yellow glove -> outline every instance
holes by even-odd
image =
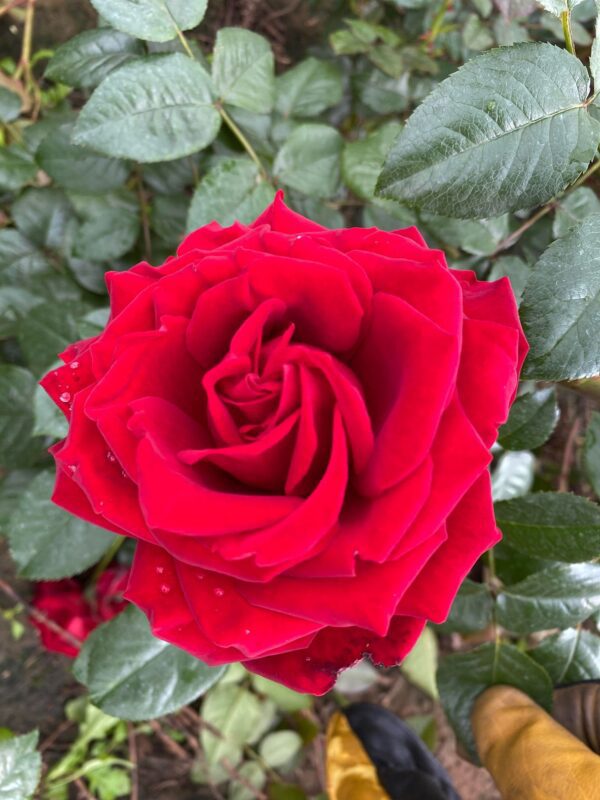
[[[376,770],[358,738],[353,732],[346,717],[337,711],[330,719],[327,732],[327,790],[329,798],[333,800],[390,800],[388,796],[379,783]]]
[[[600,758],[568,731],[554,720],[532,700],[520,691],[511,687],[497,686],[487,690],[477,699],[472,716],[473,728],[481,761],[492,775],[504,800],[600,800]]]

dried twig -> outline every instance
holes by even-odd
[[[181,760],[190,760],[190,756],[181,746],[165,733],[157,720],[150,720],[149,724],[153,731],[168,751]]]
[[[127,722],[128,741],[129,759],[132,765],[131,772],[131,787],[130,800],[139,800],[139,781],[138,766],[137,749],[135,728],[131,722]]]
[[[569,482],[570,474],[575,458],[575,450],[577,438],[581,428],[581,418],[576,416],[568,435],[563,454],[559,479],[558,484],[558,492],[569,492]]]
[[[13,603],[21,605],[27,612],[29,616],[41,623],[62,638],[66,642],[79,649],[83,642],[62,628],[43,613],[28,603],[7,583],[0,579],[0,591],[4,593]]]

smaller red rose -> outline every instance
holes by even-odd
[[[85,596],[83,586],[75,579],[67,579],[56,581],[43,581],[36,583],[32,606],[69,635],[64,637],[37,618],[31,617],[31,622],[39,631],[43,647],[48,651],[60,653],[75,658],[80,650],[72,642],[73,638],[83,643],[89,634],[100,624],[113,618],[127,605],[122,596],[128,583],[129,571],[126,567],[116,566],[107,569],[99,576],[90,599]]]

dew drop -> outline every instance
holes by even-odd
[[[68,392],[64,392],[59,396],[59,400],[64,403],[69,403],[71,399],[71,394]]]
[[[312,661],[312,657],[310,656],[306,656],[305,659],[306,662],[310,662]]]
[[[111,450],[107,451],[106,456],[107,460],[113,463],[116,462],[116,458],[112,452]]]
[[[68,466],[67,464],[67,468],[71,474],[75,474],[75,473],[77,470],[77,465],[73,464],[69,464]]]
[[[128,477],[127,476],[127,474],[125,470],[123,469],[121,469],[121,476],[124,478]]]
[[[71,369],[74,370],[78,369],[79,367],[80,366],[78,361],[72,361],[69,366],[70,366]]]
[[[167,584],[161,584],[160,589],[161,593],[166,594],[167,594],[171,591],[171,587]]]
[[[162,575],[164,572],[164,566],[157,566],[155,569],[156,573],[160,575]]]
[[[244,629],[244,634],[247,636],[251,634],[251,629],[247,628]]]
[[[201,581],[204,580],[205,577],[204,574],[200,573],[197,575],[197,579]]]
[[[224,589],[220,588],[221,587],[216,587],[214,590],[214,592],[215,596],[220,597],[221,597],[225,594]]]

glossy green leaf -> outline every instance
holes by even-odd
[[[570,627],[586,619],[600,608],[600,564],[560,564],[536,573],[516,584],[505,588],[499,595],[497,601],[497,619],[500,624],[513,632],[522,634],[555,628],[561,629]]]
[[[533,485],[535,464],[535,457],[528,451],[509,451],[500,455],[492,471],[492,493],[494,501],[508,500],[514,497],[519,497],[528,493]]]
[[[0,368],[0,466],[7,467],[28,466],[34,452],[40,449],[38,443],[31,441],[33,426],[33,417],[32,404],[36,383],[31,373],[20,367],[1,363]]]
[[[552,229],[554,237],[558,238],[565,235],[580,223],[587,217],[595,213],[600,213],[600,200],[592,189],[585,187],[580,187],[566,195],[557,205]]]
[[[274,191],[272,185],[262,179],[255,164],[248,159],[236,158],[222,160],[204,176],[194,194],[189,211],[187,226],[188,231],[194,230],[215,220],[225,226],[230,225],[237,220],[246,224],[254,220],[273,199]]]
[[[485,584],[475,582],[467,578],[461,586],[454,600],[446,621],[437,627],[442,633],[450,633],[454,632],[469,633],[485,630],[491,623],[492,619],[493,599],[489,589]]]
[[[207,0],[90,0],[98,12],[112,27],[141,39],[158,42],[168,41],[176,38],[179,30],[186,30],[196,27],[203,19],[207,6]]]
[[[377,683],[379,678],[379,673],[369,660],[363,659],[357,663],[342,671],[338,676],[335,685],[335,691],[350,695],[364,692]]]
[[[334,194],[338,186],[340,170],[340,159],[343,142],[342,137],[334,128],[319,124],[306,124],[300,126],[293,131],[278,153],[273,166],[274,173],[281,182],[302,193],[317,197],[329,197]]]
[[[0,233],[0,282],[4,283],[8,281],[18,283],[45,272],[50,266],[43,253],[18,231],[13,229],[2,229]]]
[[[4,147],[0,146],[0,190],[7,191],[15,191],[20,189],[34,179],[37,171],[37,166],[29,154],[20,147],[14,145],[10,147]]]
[[[88,688],[92,702],[106,713],[124,719],[135,720],[152,719],[175,711],[196,699],[218,680],[224,669],[209,667],[198,659],[152,635],[147,620],[141,611],[130,605],[125,611],[93,632],[85,642],[74,666],[75,677]]]
[[[509,278],[511,285],[517,304],[520,304],[524,289],[531,270],[530,265],[520,258],[516,256],[502,256],[495,261],[493,266],[488,275],[488,280],[495,280],[506,276]]]
[[[62,251],[65,247],[69,229],[74,220],[74,211],[66,194],[60,190],[50,187],[31,188],[24,191],[12,206],[12,216],[16,226],[25,237],[39,247],[54,250]]]
[[[154,162],[178,158],[204,148],[214,140],[220,128],[220,115],[214,107],[210,77],[200,65],[181,53],[149,57],[125,65],[108,76],[94,92],[80,114],[73,137],[75,144],[86,146],[103,154],[120,158],[131,158],[141,162]]]
[[[565,51],[547,43],[529,43],[490,51],[473,58],[437,87],[414,112],[390,153],[379,179],[378,190],[383,196],[407,202],[430,211],[456,217],[481,218],[544,203],[568,186],[584,170],[596,151],[599,138],[598,129],[584,104],[589,91],[589,77],[581,62]]]
[[[251,31],[240,28],[221,28],[217,34],[213,56],[212,75],[218,96],[225,103],[258,113],[266,113],[272,109],[275,97],[274,58],[271,47],[267,39]]]
[[[47,65],[45,76],[77,88],[89,89],[98,85],[111,72],[126,63],[143,55],[144,51],[142,43],[127,34],[112,28],[99,28],[82,32],[59,47]]]
[[[600,556],[600,507],[583,497],[565,493],[539,492],[495,504],[496,521],[511,546],[529,555],[540,558],[571,563],[575,563]]]
[[[545,668],[554,684],[567,684],[581,681],[594,680],[600,680],[600,637],[587,631],[579,629],[569,629],[544,639],[540,645],[529,651],[529,655]]]
[[[181,242],[186,232],[187,220],[190,204],[190,199],[186,194],[178,193],[173,195],[159,194],[154,199],[151,215],[151,227],[153,231],[175,249]]]
[[[471,725],[470,718],[476,698],[488,687],[500,684],[516,687],[533,698],[539,704],[549,711],[552,703],[552,684],[547,673],[539,664],[512,645],[503,643],[493,644],[489,643],[481,646],[472,651],[450,655],[442,659],[438,670],[437,679],[441,702],[455,732],[474,760],[478,760]]]
[[[3,531],[10,517],[18,504],[21,495],[27,486],[33,479],[36,475],[36,470],[32,469],[11,469],[5,476],[0,483],[0,531]]]
[[[46,302],[38,305],[30,311],[20,324],[19,339],[27,363],[34,372],[39,375],[48,367],[67,346],[79,338],[77,330],[77,319],[83,314],[85,307],[78,304],[69,303],[57,304],[53,302]]]
[[[586,476],[591,484],[597,497],[600,497],[600,412],[593,412],[586,434],[583,455],[583,465]]]
[[[277,78],[276,83],[276,99],[275,108],[282,115],[288,117],[316,117],[326,109],[336,105],[342,100],[343,82],[340,68],[335,63],[318,59],[312,56],[300,62]]]
[[[144,165],[142,172],[144,182],[155,192],[159,194],[172,194],[184,191],[186,187],[190,186],[196,181],[198,172],[198,155],[194,154],[179,159]]]
[[[133,248],[138,238],[141,228],[141,215],[138,207],[129,201],[132,197],[125,193],[121,193],[110,198],[105,196],[96,206],[96,213],[88,215],[79,229],[75,238],[75,252],[78,257],[95,261],[108,261],[122,257]]]
[[[509,231],[509,215],[504,215],[490,219],[474,220],[459,220],[448,217],[423,213],[421,217],[422,222],[430,233],[444,246],[451,245],[471,254],[478,255],[489,255],[494,252],[499,244],[507,235]]]
[[[42,762],[40,753],[36,749],[38,741],[38,731],[32,731],[31,733],[0,740],[0,800],[30,800],[34,793],[40,778]]]
[[[600,322],[600,214],[594,214],[565,236],[552,243],[535,265],[525,289],[521,306],[521,317],[530,348],[524,369],[524,376],[544,380],[576,379],[596,375],[600,372],[600,339],[597,334],[597,327]]]
[[[90,193],[101,193],[118,188],[124,184],[130,171],[130,166],[126,163],[116,159],[100,156],[86,148],[72,144],[72,137],[75,126],[72,122],[51,132],[42,142],[37,152],[37,160],[42,169],[60,186],[72,191]]]
[[[376,131],[365,138],[346,143],[343,150],[341,164],[342,178],[354,194],[361,199],[369,200],[373,199],[377,179],[388,151],[401,129],[401,125],[395,122],[391,122],[384,125]]]
[[[558,421],[559,415],[559,410],[556,400],[556,391],[552,388],[547,388],[518,396],[512,407],[508,420],[500,429],[498,439],[499,443],[504,449],[513,450],[532,450],[544,444],[551,435]]]
[[[494,548],[494,557],[497,575],[504,585],[516,584],[533,574],[555,565],[556,562],[527,555],[521,551],[516,550],[507,543],[506,539],[502,539]]]
[[[0,122],[7,123],[17,119],[20,113],[22,103],[21,98],[19,95],[0,85]]]
[[[29,484],[7,526],[7,534],[12,555],[22,576],[35,580],[55,580],[83,572],[99,560],[114,541],[114,534],[84,521],[66,512],[52,503],[51,499],[55,478],[52,472],[43,472]]]

